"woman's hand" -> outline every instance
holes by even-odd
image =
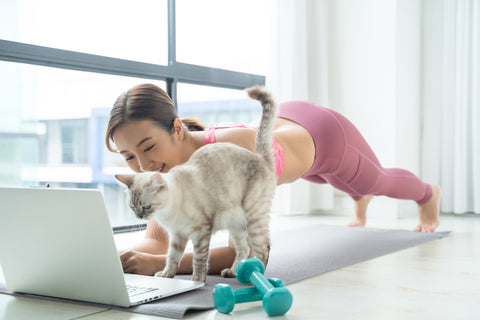
[[[129,273],[152,276],[157,272],[163,270],[165,263],[166,256],[162,255],[155,255],[134,250],[126,250],[119,253],[124,273]]]

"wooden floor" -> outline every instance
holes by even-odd
[[[288,286],[294,297],[294,304],[286,315],[276,319],[400,319],[404,320],[413,319],[480,319],[480,216],[468,215],[460,216],[442,215],[439,231],[452,230],[450,236],[418,246],[320,275]],[[91,320],[110,319],[120,320],[129,319],[167,319],[162,318],[55,302],[47,302],[39,299],[21,298],[0,294],[0,319],[34,319],[38,320],[73,319]],[[222,315],[215,310],[187,315],[186,319],[257,319],[268,318],[259,303],[249,303],[236,306],[232,315]],[[294,225],[316,223],[345,224],[349,218],[317,215],[309,216],[276,216],[273,220],[273,228],[281,229]],[[374,227],[412,229],[417,221],[414,217],[398,220],[382,219],[370,220],[368,226]]]

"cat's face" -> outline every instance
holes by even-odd
[[[167,187],[160,173],[152,172],[146,172],[144,173],[129,175],[116,175],[117,180],[125,184],[129,189],[129,205],[137,217],[141,219],[148,220],[152,219],[156,211],[160,210],[166,206],[168,201],[168,196]]]

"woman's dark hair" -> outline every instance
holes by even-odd
[[[178,116],[175,108],[171,99],[164,90],[152,84],[142,84],[136,86],[119,96],[112,108],[106,132],[106,145],[108,149],[113,152],[118,152],[111,145],[115,129],[124,124],[130,121],[147,120],[152,120],[160,127],[168,132],[173,132],[174,128],[174,121]],[[190,131],[203,131],[205,128],[198,120],[191,118],[181,120]]]

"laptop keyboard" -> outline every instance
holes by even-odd
[[[128,285],[126,286],[127,288],[128,294],[130,297],[146,293],[157,290],[156,288],[141,287],[132,285]]]

